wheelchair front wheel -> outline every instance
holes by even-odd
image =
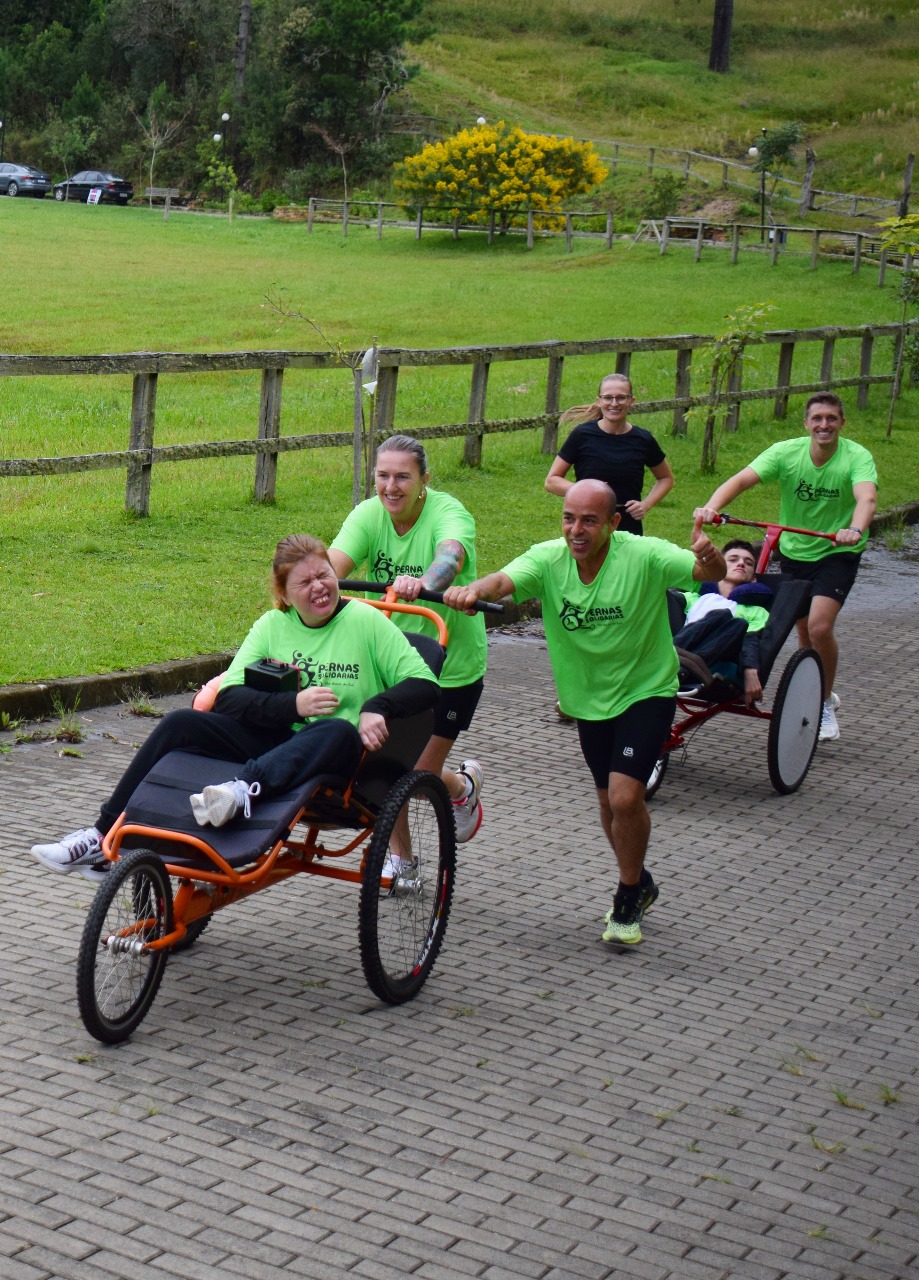
[[[456,859],[455,826],[448,793],[439,776],[417,770],[401,777],[386,797],[376,821],[368,851],[359,902],[359,944],[363,970],[370,989],[385,1003],[400,1004],[412,998],[422,987],[438,955],[446,928],[452,898]],[[384,878],[383,871],[391,848],[403,847],[406,837],[410,843],[412,863],[398,878]]]
[[[114,1044],[126,1040],[145,1017],[157,993],[167,958],[167,950],[147,951],[146,944],[168,934],[173,929],[172,893],[170,881],[160,857],[148,850],[138,849],[125,854],[110,869],[93,900],[84,929],[77,962],[77,993],[80,1015],[88,1032],[103,1043]]]
[[[819,657],[813,649],[803,648],[793,653],[781,677],[772,709],[767,746],[767,760],[770,779],[775,790],[781,794],[791,794],[799,788],[809,769],[817,744],[823,704],[823,671]]]

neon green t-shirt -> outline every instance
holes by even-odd
[[[535,545],[503,569],[514,584],[514,600],[540,597],[551,663],[562,711],[579,719],[602,720],[620,715],[634,703],[648,698],[674,696],[677,688],[678,661],[669,624],[666,591],[670,587],[686,589],[693,585],[694,554],[661,539],[613,532],[607,557],[592,584],[581,583],[576,564],[563,538]]]
[[[872,454],[862,446],[844,437],[838,438],[838,447],[828,462],[818,468],[810,458],[811,437],[805,436],[776,443],[755,458],[749,465],[762,482],[779,482],[781,497],[779,523],[830,533],[849,527],[855,510],[854,484],[866,481],[877,483],[877,474]],[[798,534],[782,533],[779,550],[791,558],[804,561],[815,561],[837,552],[862,552],[867,542],[867,528],[855,546],[837,546],[825,539],[817,539]]]
[[[429,488],[421,513],[414,526],[402,536],[396,532],[389,514],[376,496],[362,502],[349,514],[331,545],[352,560],[357,570],[366,565],[366,577],[384,583],[402,574],[420,578],[433,561],[436,547],[445,540],[459,541],[465,551],[464,566],[454,581],[457,586],[475,581],[477,574],[475,521],[463,505],[452,496]],[[445,687],[459,687],[473,683],[482,677],[486,669],[487,653],[484,619],[481,614],[470,616],[439,605],[429,605],[444,617],[449,631],[447,655],[439,683]],[[433,622],[411,615],[393,613],[393,621],[400,629],[436,635]]]
[[[299,667],[301,674],[301,689],[316,685],[331,688],[341,702],[335,714],[358,726],[361,708],[368,699],[410,677],[435,680],[433,673],[397,627],[380,611],[359,601],[350,601],[322,627],[306,628],[293,606],[285,610],[272,609],[257,619],[240,647],[222,683],[221,689],[245,684],[245,666],[267,657]],[[294,732],[303,727],[303,721],[290,725]],[[329,717],[311,717],[318,721]]]

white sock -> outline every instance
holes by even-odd
[[[473,793],[473,781],[466,775],[461,773],[457,775],[464,781],[464,793],[459,799],[453,801],[457,804],[461,804],[470,798]]]

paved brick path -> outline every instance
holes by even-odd
[[[916,778],[918,562],[872,553],[843,617],[842,741],[823,746],[801,793],[780,799],[767,782],[764,727],[724,717],[701,732],[654,802],[653,869],[663,889],[639,950],[617,955],[597,941],[615,882],[571,729],[556,722],[544,648],[538,638],[497,639],[473,748],[486,765],[486,825],[465,849],[445,950],[419,999],[400,1009],[381,1008],[365,989],[356,949],[356,894],[342,885],[298,881],[222,913],[191,952],[171,960],[153,1010],[129,1044],[106,1050],[86,1035],[76,1013],[74,964],[91,884],[43,872],[24,852],[39,835],[54,837],[95,816],[94,800],[109,788],[149,724],[112,709],[87,714],[83,759],[59,758],[57,744],[18,746],[0,758],[3,1031],[0,1052],[0,1275],[5,1280],[107,1280],[111,1277],[366,1277],[681,1280],[898,1280],[919,1276],[919,1216]]]

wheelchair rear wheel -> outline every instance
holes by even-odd
[[[669,760],[669,752],[664,751],[655,764],[646,786],[645,797],[646,801],[653,798],[662,784],[665,776]]]
[[[167,950],[146,951],[146,944],[168,934],[173,928],[172,893],[170,881],[160,858],[149,850],[139,849],[127,853],[112,866],[94,898],[85,924],[77,962],[77,992],[80,1014],[87,1031],[102,1043],[115,1044],[127,1039],[145,1017],[157,993],[167,958]]]
[[[799,788],[808,771],[817,745],[823,702],[823,671],[819,657],[813,649],[798,649],[792,655],[781,677],[771,714],[767,747],[768,770],[773,787],[781,794],[791,794]]]
[[[359,940],[362,965],[368,985],[377,997],[390,1004],[400,1004],[412,998],[424,984],[442,945],[452,898],[456,859],[455,827],[448,794],[440,778],[431,773],[418,771],[403,775],[388,794],[379,813],[369,847],[359,902]],[[392,843],[396,848],[407,834],[412,854],[412,866],[397,878],[384,878],[383,873]]]

